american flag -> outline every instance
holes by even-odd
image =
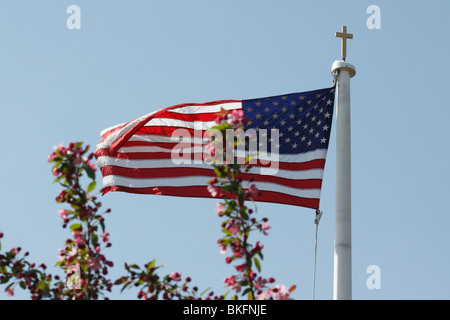
[[[276,174],[262,174],[260,161],[247,173],[243,175],[243,186],[248,188],[252,182],[262,192],[254,201],[286,204],[318,209],[325,163],[330,136],[333,113],[335,87],[324,89],[249,100],[223,100],[200,104],[180,104],[156,111],[129,122],[111,127],[101,132],[102,139],[98,145],[95,154],[97,162],[103,176],[103,186],[105,191],[120,191],[132,193],[212,198],[207,189],[207,183],[215,174],[212,166],[204,161],[198,161],[203,153],[207,140],[204,136],[205,131],[216,125],[215,120],[220,111],[241,109],[249,120],[243,130],[253,129],[264,134],[257,135],[257,139],[266,139],[273,142],[273,133],[278,133],[277,149],[279,150]],[[184,146],[182,153],[189,153],[188,158],[193,161],[174,162],[172,157],[174,149],[180,146],[179,141],[175,141],[172,135],[178,129],[183,129],[190,134],[190,140],[183,140]],[[266,156],[272,152],[269,142]]]

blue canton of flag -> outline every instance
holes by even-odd
[[[329,143],[333,112],[335,87],[330,88],[300,93],[296,93],[257,99],[247,100],[243,100],[242,105],[245,116],[249,118],[249,122],[245,125],[245,129],[267,129],[267,148],[270,153],[271,138],[271,129],[278,129],[279,139],[279,154],[297,154],[320,149],[327,149]]]

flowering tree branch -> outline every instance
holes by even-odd
[[[248,173],[251,167],[249,162],[251,155],[246,156],[244,163],[234,157],[234,150],[244,138],[238,136],[242,134],[243,125],[249,120],[244,118],[242,110],[235,110],[228,112],[222,110],[216,120],[217,125],[213,127],[210,135],[215,137],[208,144],[207,149],[214,159],[213,164],[216,176],[209,181],[208,189],[213,197],[222,197],[223,201],[218,203],[216,209],[219,216],[226,218],[222,223],[222,231],[225,235],[217,241],[222,253],[225,254],[229,248],[232,253],[224,259],[227,264],[238,262],[235,266],[237,273],[224,279],[227,288],[236,291],[232,299],[237,299],[240,292],[242,296],[247,296],[249,300],[260,299],[289,299],[289,294],[296,288],[292,286],[288,291],[282,286],[268,287],[276,280],[271,277],[266,279],[258,275],[261,271],[262,250],[264,246],[258,241],[254,245],[250,241],[251,232],[258,231],[265,235],[270,228],[267,218],[257,219],[254,210],[246,205],[246,200],[252,200],[261,193],[253,183],[247,188],[243,188],[242,172]],[[217,137],[227,137],[225,142]],[[224,144],[223,153],[219,150]],[[235,136],[239,139],[228,139]]]

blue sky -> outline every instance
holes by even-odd
[[[173,1],[45,1],[3,1],[0,6],[0,107],[2,141],[0,209],[0,229],[5,235],[2,242],[3,251],[17,245],[30,252],[30,260],[52,266],[57,260],[57,251],[70,235],[67,229],[62,229],[55,197],[60,190],[53,180],[46,157],[59,142],[83,141],[95,149],[102,129],[174,104],[229,99],[247,99],[326,88],[332,85],[331,64],[340,58],[340,41],[333,36],[345,24],[354,37],[348,44],[348,61],[356,67],[357,75],[351,80],[352,136],[352,213],[353,299],[449,299],[450,223],[448,208],[450,171],[448,165],[450,150],[448,141],[450,50],[448,38],[450,3],[446,1],[259,1]],[[224,292],[222,280],[234,272],[225,262],[215,242],[220,236],[220,221],[214,209],[216,200],[136,195],[116,192],[105,195],[100,201],[113,210],[106,222],[113,246],[104,253],[115,263],[110,277],[115,280],[124,273],[123,262],[143,264],[153,259],[166,266],[165,272],[177,271],[190,276],[201,289],[211,287],[217,292]],[[263,275],[276,277],[277,283],[298,286],[292,297],[311,300],[314,250],[314,210],[260,202],[257,213],[270,219],[270,235],[264,238]],[[316,299],[332,299],[334,230],[335,134],[333,129],[325,170],[321,206],[324,213],[319,228],[316,288]],[[81,30],[68,30],[66,8],[73,3],[81,8]],[[381,271],[381,289],[369,290],[366,284],[369,265],[378,265]],[[381,29],[370,30],[366,24],[370,4],[381,8]],[[121,293],[116,289],[109,297],[113,299],[135,299],[135,289]],[[28,298],[28,294],[17,289],[15,299]],[[52,273],[61,275],[60,270],[51,268]],[[0,288],[0,298],[7,298]]]

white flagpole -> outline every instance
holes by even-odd
[[[346,32],[346,27],[343,27],[343,33],[336,33],[336,37],[343,37],[342,61],[334,61],[332,68],[332,73],[337,81],[336,130],[336,179],[335,202],[335,229],[334,274],[333,299],[338,300],[348,300],[352,299],[352,270],[351,247],[351,163],[350,94],[350,78],[356,75],[356,70],[354,66],[345,62],[346,54],[346,39],[351,38]]]

